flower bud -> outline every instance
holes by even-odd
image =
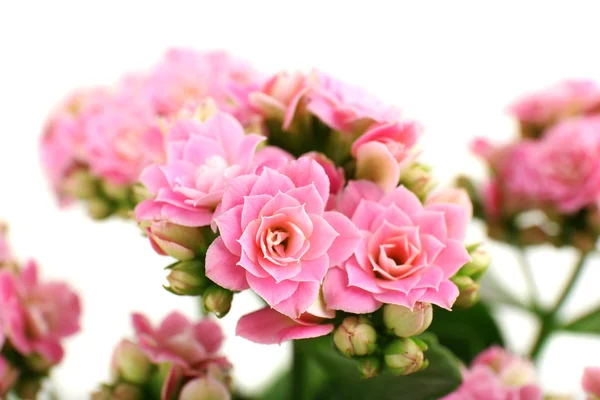
[[[79,169],[72,172],[67,178],[64,185],[64,191],[69,195],[79,199],[91,199],[97,197],[99,193],[99,187],[98,180],[88,171],[84,169]]]
[[[418,335],[424,332],[431,324],[433,315],[433,309],[430,303],[416,303],[413,309],[398,305],[389,304],[383,307],[383,319],[385,326],[397,336],[402,337],[409,337]]]
[[[377,346],[377,333],[371,323],[366,317],[360,316],[351,316],[344,319],[342,323],[335,331],[333,337],[334,343],[339,351],[343,354],[348,357],[369,355],[373,353]]]
[[[209,283],[210,281],[205,277],[204,263],[200,258],[187,261],[180,261],[167,267],[170,271],[166,279],[169,283],[169,286],[164,288],[177,295],[187,295],[194,296],[201,295]]]
[[[452,278],[451,279],[459,289],[460,293],[454,304],[455,307],[462,308],[468,308],[472,306],[478,302],[480,297],[479,290],[479,283],[473,281],[471,277],[461,275],[457,275]]]
[[[200,378],[196,378],[185,384],[181,391],[178,400],[229,400],[231,397],[226,387],[219,381],[209,376]]]
[[[368,357],[363,357],[358,360],[358,368],[360,373],[363,378],[371,378],[379,375],[381,371],[381,362],[379,358],[374,356],[366,356]]]
[[[141,389],[133,385],[125,383],[118,383],[113,387],[107,386],[103,386],[99,391],[92,394],[91,399],[94,400],[140,400],[144,399],[144,395]]]
[[[470,249],[469,254],[471,256],[471,260],[460,269],[459,274],[470,277],[474,280],[478,280],[485,272],[489,266],[491,262],[491,254],[486,250],[478,246],[474,247],[476,248]]]
[[[424,356],[423,351],[412,338],[399,338],[391,342],[386,348],[384,354],[384,359],[385,365],[393,374],[400,375],[408,375],[418,371],[424,366]]]
[[[178,225],[164,221],[154,221],[146,229],[147,234],[153,247],[158,254],[169,255],[179,260],[191,260],[202,254],[206,249],[206,244],[202,233],[201,228],[189,227]]]
[[[466,210],[470,220],[473,215],[473,205],[466,189],[462,188],[445,188],[445,189],[438,191],[427,198],[427,204],[447,203],[454,204],[458,205]]]
[[[113,353],[112,362],[112,374],[115,379],[121,379],[128,382],[136,384],[143,384],[149,379],[153,365],[146,355],[139,347],[136,343],[128,340],[122,340],[116,347]]]
[[[129,185],[117,184],[112,183],[108,181],[102,181],[102,188],[104,195],[110,199],[120,203],[127,201],[130,197],[131,193],[131,189]]]
[[[209,287],[204,291],[203,296],[203,304],[206,311],[214,313],[217,317],[221,318],[225,316],[229,311],[231,307],[233,296],[233,292],[219,286],[214,285]]]
[[[98,198],[88,199],[87,204],[88,213],[91,218],[98,220],[104,219],[110,216],[114,211],[114,205],[108,201],[104,199]]]
[[[431,168],[422,164],[414,164],[406,170],[402,172],[400,180],[401,184],[411,191],[423,201],[429,194],[431,190],[435,187],[436,183],[431,172]]]

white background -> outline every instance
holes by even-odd
[[[249,60],[265,72],[316,67],[363,86],[425,124],[424,153],[443,182],[459,172],[481,173],[480,165],[467,154],[466,145],[477,134],[506,140],[516,133],[505,113],[506,105],[523,92],[545,86],[565,77],[588,77],[600,80],[600,8],[596,2],[393,1],[200,1],[155,3],[150,1],[42,1],[36,2],[0,0],[0,216],[11,223],[11,234],[15,249],[22,257],[33,256],[40,260],[46,276],[68,278],[84,298],[83,332],[68,343],[67,358],[52,376],[65,399],[81,399],[107,375],[111,348],[121,336],[131,334],[128,315],[133,310],[143,310],[157,320],[175,307],[193,316],[194,305],[189,299],[174,297],[160,288],[167,259],[155,255],[133,225],[118,221],[94,224],[77,208],[60,212],[47,189],[38,162],[37,147],[40,129],[49,108],[72,87],[114,82],[125,70],[145,68],[158,59],[165,48],[176,44],[204,49],[223,48]],[[583,365],[600,364],[600,340],[561,335],[552,340],[541,361],[541,383],[549,392],[577,391]],[[224,323],[229,338],[225,348],[235,365],[235,377],[241,388],[254,388],[287,360],[288,346],[256,346],[232,335],[237,315],[257,307],[249,296],[239,296]],[[556,256],[548,250],[535,253],[535,273],[546,299],[549,303],[568,271],[572,255],[566,252]],[[570,315],[599,302],[600,264],[592,263],[565,311]],[[534,323],[521,314],[500,310],[513,349],[526,350],[533,338]],[[502,248],[495,247],[495,270],[521,295],[524,287],[513,261]]]

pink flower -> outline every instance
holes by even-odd
[[[136,183],[144,167],[151,162],[154,158],[150,151],[151,147],[145,145],[145,139],[152,138],[155,134],[151,131],[158,130],[156,117],[148,105],[134,98],[114,98],[104,109],[85,121],[86,147],[87,160],[93,173],[112,183],[119,185]]]
[[[250,172],[256,145],[265,138],[254,134],[246,135],[240,123],[229,115],[219,111],[203,123],[196,120],[180,120],[173,125],[167,135],[167,155],[166,163],[162,165],[154,164],[145,169],[140,178],[141,182],[149,189],[153,196],[136,206],[136,216],[138,220],[165,220],[182,226],[209,226],[213,220],[213,214],[219,205],[228,181],[240,175]]]
[[[429,196],[427,200],[427,204],[446,203],[456,204],[467,210],[468,218],[471,219],[473,214],[473,206],[470,198],[468,194],[465,189],[459,188],[446,188],[437,192],[436,192]]]
[[[287,130],[290,126],[303,97],[306,93],[309,87],[309,78],[305,75],[299,72],[291,73],[283,72],[273,76],[266,81],[260,89],[254,92],[249,95],[249,101],[253,108],[266,118],[283,121],[283,129]]]
[[[239,319],[236,329],[236,334],[254,342],[262,344],[279,344],[285,341],[290,340],[312,338],[327,335],[333,331],[334,325],[328,321],[335,317],[335,311],[328,309],[323,300],[322,296],[320,296],[311,307],[297,318],[290,318],[269,307],[264,308],[255,312],[245,315]]]
[[[468,222],[468,211],[456,204],[442,203],[423,206],[415,195],[402,186],[387,195],[374,199],[376,192],[369,182],[358,181],[341,198],[341,203],[358,204],[354,210],[345,206],[344,211],[361,231],[363,237],[353,256],[328,272],[323,287],[325,301],[329,308],[355,313],[371,313],[385,303],[401,305],[411,308],[418,302],[426,302],[450,309],[459,293],[457,287],[449,280],[470,258],[463,244]],[[365,198],[361,200],[356,196],[364,192]],[[356,186],[365,186],[357,191]]]
[[[7,227],[0,222],[0,265],[13,261],[13,255],[7,237],[6,230],[7,232]]]
[[[323,169],[317,162],[304,157],[287,165],[277,171],[265,167],[260,175],[246,175],[231,181],[223,199],[222,207],[223,213],[215,219],[221,235],[208,249],[206,260],[206,275],[217,284],[232,290],[243,290],[250,287],[272,307],[290,318],[298,318],[317,300],[321,283],[329,267],[341,263],[352,254],[360,238],[359,232],[347,218],[337,212],[324,212],[329,193],[329,182]]]
[[[361,134],[374,123],[383,123],[399,121],[400,117],[399,110],[383,105],[375,98],[360,88],[351,86],[323,73],[314,72],[316,83],[312,85],[307,95],[307,101],[306,108],[332,129],[351,134]]]
[[[149,97],[157,113],[164,115],[172,114],[187,103],[198,103],[210,97],[215,100],[219,108],[232,114],[244,124],[246,123],[250,112],[247,102],[248,94],[258,88],[259,77],[253,69],[246,63],[233,57],[227,53],[218,51],[200,52],[192,50],[175,48],[168,51],[163,59],[146,80],[144,87],[146,91],[142,96]]]
[[[229,368],[229,362],[219,353],[224,337],[220,326],[207,318],[193,325],[185,316],[177,312],[172,312],[162,321],[158,328],[153,327],[145,316],[138,313],[132,314],[132,320],[136,336],[140,346],[153,363],[170,363],[181,368],[185,374],[192,374],[198,376],[205,372],[212,364],[225,368]]]
[[[6,360],[2,357],[0,357],[0,396],[6,396],[14,386],[17,380],[19,373],[19,371],[15,368]]]
[[[543,394],[541,390],[535,383],[535,373],[532,365],[529,361],[515,357],[498,347],[492,347],[479,355],[473,362],[470,370],[463,370],[463,382],[459,389],[441,400],[543,400]]]
[[[356,161],[356,178],[361,179],[366,179],[374,181],[386,192],[393,190],[398,185],[402,166],[413,159],[409,152],[415,145],[419,136],[419,128],[415,122],[390,122],[389,123],[377,124],[368,129],[366,133],[359,137],[352,146],[352,154]]]
[[[595,203],[600,199],[600,117],[587,117],[563,122],[549,131],[540,142],[538,156],[536,162],[540,177],[540,195],[543,199],[552,203],[561,211],[565,213],[573,213],[585,207]]]
[[[295,159],[295,157],[286,151],[278,147],[274,146],[267,145],[257,150],[253,162],[254,166],[256,169],[256,173],[262,172],[262,169],[266,167],[272,169],[278,169],[282,167],[291,161]]]
[[[63,349],[61,343],[63,339],[74,334],[79,331],[80,303],[77,295],[65,284],[61,282],[54,282],[40,283],[38,279],[38,271],[36,263],[30,260],[17,276],[9,272],[0,272],[0,302],[3,306],[0,310],[0,320],[5,328],[6,334],[13,347],[22,354],[27,355],[34,353],[41,355],[48,363],[53,364],[59,363],[63,356]]]
[[[600,398],[600,367],[585,367],[581,383],[582,387],[588,396],[588,400],[595,400]]]
[[[521,121],[543,126],[554,123],[564,118],[593,111],[600,105],[600,87],[594,82],[586,80],[568,80],[559,83],[545,90],[530,94],[524,97],[510,107],[510,112]]]
[[[329,189],[330,195],[326,206],[326,210],[334,210],[336,203],[336,198],[335,196],[339,194],[345,185],[345,176],[343,168],[336,166],[333,161],[323,154],[318,152],[310,152],[303,155],[316,161],[324,170],[329,180],[330,184]]]

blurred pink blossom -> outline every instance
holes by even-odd
[[[588,400],[596,400],[600,398],[600,367],[586,367],[583,374],[581,384],[583,389],[588,396]]]

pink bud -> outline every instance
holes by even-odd
[[[160,254],[169,255],[180,260],[191,260],[206,250],[206,241],[203,235],[202,228],[188,227],[174,224],[164,221],[157,221],[152,223],[146,229],[149,238],[154,249]]]
[[[141,384],[146,382],[150,375],[153,366],[151,362],[137,344],[129,340],[122,340],[114,350],[112,358],[112,374],[115,379],[122,379],[132,383]]]
[[[200,378],[196,378],[184,385],[179,396],[179,400],[230,400],[231,398],[230,394],[226,387],[219,381],[209,376]]]
[[[446,188],[433,194],[428,198],[426,204],[447,203],[456,204],[464,208],[468,213],[470,219],[472,218],[473,212],[473,206],[469,195],[465,189],[459,188]]]
[[[342,323],[335,331],[333,335],[334,344],[340,352],[348,357],[359,356],[363,356],[371,354],[377,349],[377,333],[371,322],[366,317],[358,316],[352,316],[344,319]]]

